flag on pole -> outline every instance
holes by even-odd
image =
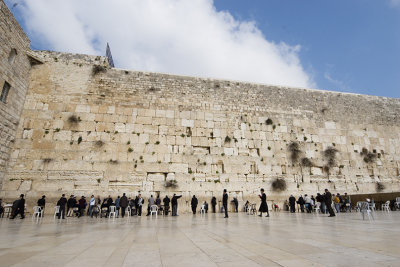
[[[114,64],[110,48],[108,43],[107,42],[106,52],[106,56],[108,60],[109,66],[113,68],[115,67]]]

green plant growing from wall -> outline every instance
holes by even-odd
[[[266,121],[266,125],[272,125],[273,123],[272,119],[268,118]]]
[[[56,127],[55,132],[60,132],[60,128],[57,128]]]
[[[330,170],[330,169],[336,165],[336,155],[338,152],[338,150],[332,147],[328,147],[327,149],[323,151],[323,156],[326,162],[325,166],[323,168],[324,170],[328,175],[329,178]]]
[[[377,192],[381,192],[385,189],[385,185],[384,184],[380,182],[376,182],[376,190]]]
[[[78,146],[82,141],[82,137],[80,135],[77,141],[78,142]]]
[[[100,73],[105,73],[107,70],[107,68],[103,66],[99,65],[94,65],[92,68],[92,76],[94,76]]]
[[[99,148],[101,148],[104,144],[104,142],[100,140],[99,140],[95,142],[95,146]]]
[[[293,164],[295,164],[297,163],[302,152],[301,151],[298,143],[296,142],[291,142],[288,147],[288,149],[290,153],[290,158]]]
[[[128,148],[128,152],[131,153],[133,152],[133,149],[132,148]]]
[[[284,179],[278,178],[276,179],[272,182],[271,187],[272,191],[277,192],[285,191],[287,187],[286,181]]]
[[[71,125],[76,124],[77,124],[81,121],[80,117],[75,116],[77,115],[72,115],[70,116],[69,116],[67,121],[69,122],[67,123],[73,124]]]
[[[101,180],[99,177],[97,180],[97,181],[100,185]]]
[[[224,140],[226,142],[224,143],[228,143],[231,142],[231,138],[228,136],[226,136]]]

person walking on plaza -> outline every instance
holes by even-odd
[[[58,206],[59,206],[58,220],[59,219],[62,217],[62,219],[65,219],[65,210],[67,202],[67,199],[65,198],[65,194],[62,194],[61,198],[58,200],[57,205]]]
[[[144,200],[141,196],[141,194],[138,195],[137,204],[138,216],[141,216],[142,212],[142,207],[144,203]]]
[[[123,195],[120,200],[120,204],[119,202],[121,209],[121,215],[123,219],[125,215],[125,211],[128,206],[128,198],[127,198],[125,193],[123,193]]]
[[[217,203],[216,198],[214,195],[211,200],[212,212],[215,213],[216,211],[216,205]]]
[[[330,215],[328,216],[330,217],[334,217],[335,215],[335,214],[332,208],[332,196],[330,192],[329,193],[328,189],[325,189],[325,203],[327,207],[327,209]]]
[[[228,194],[226,189],[224,189],[223,192],[223,206],[225,213],[225,214],[224,218],[228,218]]]
[[[24,214],[25,204],[24,194],[21,194],[19,199],[13,202],[13,206],[12,207],[13,213],[10,219],[14,219],[19,213],[20,215],[22,220],[23,219],[25,218]]]
[[[267,200],[266,195],[264,192],[264,190],[262,187],[260,191],[262,193],[259,196],[261,200],[261,204],[259,208],[259,210],[260,214],[257,216],[262,217],[262,213],[265,212],[267,213],[267,216],[265,217],[269,217],[268,204],[267,206],[266,198]]]
[[[289,202],[290,210],[291,213],[295,213],[295,206],[296,200],[294,196],[292,194],[289,198]]]
[[[191,201],[191,206],[193,214],[194,214],[195,216],[197,207],[198,203],[198,200],[194,194]]]
[[[164,214],[167,215],[168,215],[170,206],[170,200],[168,196],[167,194],[163,200],[164,206]]]
[[[178,216],[178,199],[182,197],[182,195],[176,196],[178,195],[174,194],[171,201],[172,207],[172,216]]]
[[[147,215],[145,216],[149,216],[150,214],[150,210],[152,205],[154,205],[155,201],[153,197],[153,195],[150,196],[152,197],[150,197],[148,202]]]
[[[94,195],[92,195],[90,200],[89,201],[89,216],[93,217],[93,210],[96,203],[96,201]]]
[[[44,215],[45,206],[46,202],[45,199],[45,195],[43,195],[37,202],[37,207],[38,205],[41,209],[42,213],[37,216],[41,217],[43,215]]]

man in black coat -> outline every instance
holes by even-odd
[[[301,205],[300,206],[301,212],[304,213],[304,207],[305,201],[303,197],[302,196],[301,194],[297,202],[297,204]]]
[[[224,218],[228,218],[228,194],[226,189],[224,189],[223,194],[223,206],[225,213],[225,214]]]
[[[211,200],[212,210],[213,213],[217,212],[216,211],[216,205],[217,203],[216,198],[214,195]]]
[[[260,215],[257,215],[261,217],[262,217],[262,213],[265,212],[267,213],[267,216],[265,217],[269,217],[269,213],[268,206],[266,200],[266,193],[265,195],[264,190],[265,189],[261,188],[261,194],[259,196],[261,200],[261,204],[259,208]]]
[[[182,195],[178,196],[175,194],[174,193],[172,200],[171,199],[172,209],[172,216],[178,216],[177,212],[178,208],[178,201],[177,201],[181,196],[182,198]]]
[[[332,208],[332,196],[330,192],[329,193],[328,189],[325,189],[325,201],[327,208],[328,211],[330,215],[328,216],[330,217],[334,217],[335,215],[335,214]]]
[[[23,219],[25,218],[24,214],[25,204],[24,194],[21,194],[19,200],[14,201],[13,205],[13,209],[14,213],[13,214],[11,218],[10,216],[10,219],[14,219],[19,213],[21,217],[21,219]]]
[[[45,195],[43,195],[42,198],[40,198],[37,202],[37,206],[41,207],[42,214],[39,214],[39,217],[41,217],[44,213],[46,201],[45,200]]]
[[[294,196],[292,194],[289,198],[289,202],[290,210],[291,213],[295,213],[295,206],[296,200]]]
[[[164,208],[164,214],[167,215],[168,215],[170,206],[170,200],[168,196],[166,195],[164,199],[163,198]]]
[[[196,214],[197,204],[198,206],[198,200],[194,194],[191,201],[191,205],[193,214]]]
[[[57,205],[58,206],[60,207],[58,215],[58,218],[59,220],[62,215],[62,219],[65,219],[65,207],[67,203],[67,199],[65,198],[65,194],[62,194],[62,197],[58,200]]]

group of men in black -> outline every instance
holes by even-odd
[[[94,206],[99,207],[98,214],[104,209],[108,210],[106,216],[110,211],[110,206],[115,206],[118,211],[118,213],[121,208],[122,218],[125,214],[125,210],[129,205],[130,209],[131,215],[141,216],[144,203],[144,199],[140,194],[133,199],[128,199],[124,193],[122,197],[118,197],[114,202],[111,196],[106,197],[102,202],[99,196],[96,200],[92,194],[89,204],[86,200],[85,196],[83,196],[77,201],[76,196],[72,195],[67,199],[63,193],[61,197],[57,202],[58,210],[57,217],[64,219],[67,212],[67,216],[73,216],[75,212],[77,217],[81,217],[84,213],[87,206],[89,206],[87,213],[93,217],[93,215],[97,215],[95,211],[93,211]],[[158,195],[155,201],[151,195],[148,202],[148,216],[150,213],[150,207],[153,205],[157,205],[164,213],[164,215],[169,215],[170,203],[172,207],[172,216],[178,216],[178,199],[183,196],[174,194],[171,200],[167,195],[163,200],[163,206],[161,206],[161,200]],[[22,193],[19,199],[13,203],[10,219],[14,219],[19,213],[22,219],[24,218],[25,202],[24,196]],[[261,197],[260,216],[265,212],[267,213],[267,217],[269,217],[268,208],[266,201],[266,196],[263,189],[261,189],[260,199]],[[228,218],[228,194],[226,189],[224,189],[222,199],[222,209],[225,214],[224,218]],[[37,205],[44,211],[46,204],[46,196],[42,196],[37,202]],[[191,203],[193,213],[195,214],[198,203],[197,197],[193,196]],[[211,200],[212,212],[216,212],[217,199],[213,196]],[[233,201],[236,208],[236,213],[238,208],[238,202],[236,198]],[[207,202],[204,202],[206,212],[208,212],[208,206]]]
[[[329,213],[329,217],[333,217],[335,216],[335,212],[333,211],[332,204],[332,196],[331,191],[330,193],[328,189],[325,189],[325,193],[322,195],[318,193],[315,199],[314,199],[312,195],[310,199],[311,203],[312,204],[308,205],[307,204],[310,204],[302,197],[301,197],[296,201],[295,197],[292,194],[289,198],[289,208],[291,213],[294,213],[296,209],[295,210],[296,203],[300,205],[302,213],[303,211],[304,213],[304,206],[306,205],[306,208],[307,212],[311,212],[312,206],[317,202],[321,203],[321,208],[324,214],[325,212],[325,207]]]

